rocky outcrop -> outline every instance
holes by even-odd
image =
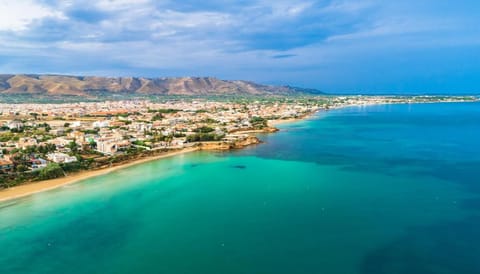
[[[241,140],[237,141],[232,144],[232,148],[237,149],[244,148],[244,147],[256,144],[260,144],[261,142],[257,137],[253,136],[249,136],[243,140]]]
[[[261,142],[257,137],[253,136],[247,136],[246,138],[232,142],[221,141],[215,142],[203,142],[199,143],[199,148],[202,150],[224,150],[239,149],[252,145],[256,144],[260,144]]]

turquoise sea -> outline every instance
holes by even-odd
[[[480,103],[459,103],[450,104],[389,105],[347,108],[319,114],[307,120],[283,125],[280,133],[260,136],[266,143],[248,149],[223,153],[193,153],[131,167],[69,186],[0,204],[0,273],[184,273],[335,274],[456,273],[467,274],[480,273]]]

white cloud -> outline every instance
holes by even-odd
[[[115,11],[124,10],[128,9],[141,7],[150,5],[152,2],[149,0],[97,0],[99,1],[94,1],[96,7],[103,10],[110,11]]]
[[[57,18],[65,18],[62,13],[53,9],[40,4],[38,2],[30,0],[0,0],[0,31],[12,31],[16,32],[26,30],[30,24],[38,20],[50,17]]]
[[[151,23],[150,28],[155,31],[159,30],[168,31],[174,31],[179,28],[190,28],[188,29],[197,28],[216,28],[231,25],[234,23],[233,20],[229,14],[227,14],[216,12],[191,12],[187,13],[168,10],[164,12],[157,12],[155,17]]]

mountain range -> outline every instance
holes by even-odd
[[[114,94],[162,95],[270,95],[315,94],[320,94],[320,91],[313,89],[307,89],[288,86],[275,86],[258,84],[253,82],[237,80],[222,80],[211,77],[146,78],[142,77],[107,77],[85,76],[49,75],[13,74],[2,74],[0,77],[0,94],[64,95],[87,96],[94,94],[103,94],[107,95]]]

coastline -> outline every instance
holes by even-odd
[[[0,203],[32,195],[38,193],[58,188],[67,185],[77,183],[81,181],[95,177],[104,175],[114,171],[126,168],[132,166],[148,162],[162,159],[196,151],[209,150],[224,150],[239,149],[254,144],[259,144],[259,142],[252,142],[248,141],[247,143],[240,143],[239,146],[226,146],[222,143],[218,142],[206,142],[199,146],[191,147],[169,152],[159,155],[139,159],[131,162],[121,163],[115,166],[93,170],[87,170],[74,173],[65,177],[29,183],[16,186],[6,189],[0,191]],[[319,112],[358,106],[386,105],[395,104],[406,104],[397,102],[389,103],[380,103],[356,105],[354,104],[340,106],[329,109],[318,109],[296,118],[272,120],[268,120],[269,129],[265,130],[249,130],[236,132],[239,134],[272,133],[279,131],[276,125],[291,123],[307,119]],[[415,102],[410,104],[422,104],[431,102]],[[455,101],[441,103],[459,103]]]
[[[329,111],[326,109],[322,109],[320,108],[305,114],[299,117],[295,118],[282,119],[272,120],[268,120],[268,125],[271,127],[275,127],[278,125],[296,122],[304,120],[309,118],[321,111]]]
[[[277,120],[269,120],[268,123],[269,126],[274,127],[278,125],[290,123],[299,121],[303,120],[307,118],[311,115],[312,115],[317,112],[315,112],[311,114],[304,117],[298,118],[281,119]]]
[[[140,159],[130,162],[102,169],[81,171],[65,177],[37,182],[33,182],[13,187],[0,191],[0,203],[3,202],[32,195],[37,193],[55,189],[63,186],[72,184],[95,177],[107,174],[111,172],[147,162],[158,160],[201,150],[199,147],[193,147],[189,148],[185,148],[177,151],[167,152],[164,154]]]
[[[237,143],[233,145],[222,142],[204,142],[196,146],[185,148],[178,150],[163,153],[159,155],[147,157],[119,164],[111,167],[92,170],[86,170],[73,173],[65,177],[41,181],[31,182],[6,189],[0,190],[0,203],[28,196],[38,193],[55,189],[64,186],[80,182],[84,180],[99,176],[105,175],[111,172],[147,162],[163,159],[197,151],[212,151],[240,149],[250,145],[258,144],[261,142],[256,138],[248,138],[242,142]],[[243,134],[248,133],[260,133],[255,131],[253,132],[238,132]],[[270,131],[262,131],[265,132],[272,132]]]

